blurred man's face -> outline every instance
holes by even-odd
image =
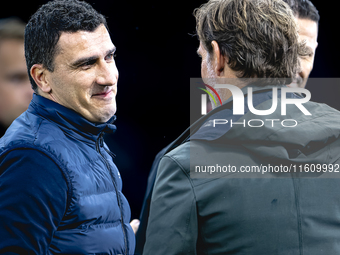
[[[212,60],[210,55],[203,45],[203,44],[201,41],[198,49],[197,52],[197,53],[201,58],[201,76],[204,82],[209,85],[213,86],[215,85],[213,82],[213,81],[216,76],[215,71],[214,73],[214,68],[212,64]]]
[[[217,76],[214,70],[214,66],[212,62],[213,62],[211,55],[204,47],[202,42],[201,41],[198,49],[197,52],[201,59],[201,76],[204,83],[214,87],[217,81]],[[218,102],[218,99],[214,93],[210,94],[213,95],[214,99],[209,95],[209,101],[207,107],[210,110],[215,108],[215,106],[214,102]],[[219,90],[217,90],[219,94],[219,95],[223,97],[223,93]],[[210,91],[209,87],[207,89]]]
[[[301,41],[305,40],[307,48],[308,56],[303,57],[301,60],[301,66],[302,70],[298,75],[296,81],[289,86],[293,87],[297,87],[304,88],[306,85],[309,76],[313,68],[314,61],[316,49],[318,44],[317,41],[318,30],[316,22],[309,19],[303,19],[297,18],[297,20],[299,31],[299,36]]]
[[[222,84],[226,83],[228,84],[232,84],[241,88],[245,86],[241,79],[238,79],[235,72],[231,69],[227,63],[227,57],[222,54],[218,44],[216,41],[212,41],[211,46],[212,44],[213,52],[210,54],[204,47],[201,41],[197,53],[201,58],[201,76],[204,83],[213,87],[221,98],[222,103],[230,97],[232,96],[230,90],[223,88],[215,88],[215,84]],[[215,93],[212,93],[214,99],[209,96],[211,102],[217,101],[217,105],[220,105],[219,101]],[[212,104],[212,109],[216,105]]]
[[[7,128],[12,122],[16,118],[27,109],[32,98],[33,92],[28,77],[24,53],[24,42],[19,40],[11,39],[4,39],[0,44],[0,124]]]
[[[55,68],[53,72],[48,72],[47,80],[51,89],[51,99],[68,108],[72,109],[80,114],[88,120],[94,122],[106,122],[116,113],[116,102],[115,98],[117,91],[118,71],[116,67],[114,57],[115,47],[112,42],[109,34],[104,25],[100,25],[94,32],[80,31],[73,33],[62,33],[58,42],[58,46],[61,51],[55,56],[54,63]]]

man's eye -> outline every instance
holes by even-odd
[[[96,60],[91,60],[86,62],[85,62],[80,65],[81,68],[86,69],[90,68],[90,67],[96,63]]]
[[[89,66],[95,64],[96,61],[94,60],[90,60],[92,61],[88,61],[83,64],[85,66]]]
[[[107,55],[106,60],[113,60],[116,56],[116,54],[114,53],[110,53],[112,54]]]
[[[27,77],[26,73],[15,73],[17,74],[13,74],[9,75],[6,77],[8,81],[14,85],[20,85],[24,83],[28,77]]]
[[[307,47],[304,58],[311,58],[315,55],[314,54],[313,50],[309,47]]]

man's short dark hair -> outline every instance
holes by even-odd
[[[317,9],[310,0],[282,0],[285,2],[290,6],[293,12],[295,17],[303,19],[308,19],[313,21],[317,23],[319,23],[320,17],[319,13]]]
[[[37,92],[37,86],[30,74],[31,67],[35,64],[44,64],[42,65],[52,73],[54,70],[54,60],[58,50],[57,44],[62,33],[63,32],[69,32],[73,33],[79,31],[87,31],[92,32],[102,24],[108,29],[106,20],[104,16],[96,11],[91,5],[85,2],[76,0],[54,0],[56,1],[51,1],[39,8],[37,12],[33,14],[26,27],[25,32],[25,54],[27,67],[31,84],[34,91]]]

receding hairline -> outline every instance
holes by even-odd
[[[82,30],[82,29],[75,31],[62,31],[61,30],[60,35],[54,49],[53,58],[53,63],[57,56],[63,52],[63,48],[61,47],[60,42],[61,38],[64,38],[64,35],[70,35],[80,33],[93,33],[97,30],[101,28],[104,28],[106,31],[109,37],[110,37],[110,35],[109,31],[107,27],[104,23],[100,23],[94,30]],[[54,67],[54,62],[53,65]]]
[[[66,46],[64,44],[62,47],[61,40],[69,46],[73,47],[73,46],[77,47],[78,43],[82,44],[80,43],[84,42],[80,39],[76,44],[72,46],[68,44],[68,41],[74,44],[75,40],[72,40],[72,37],[67,38],[64,42],[65,36],[65,35],[70,36],[77,34],[79,35],[79,33],[90,34],[94,33],[100,29],[105,29],[103,32],[109,37],[107,38],[101,34],[98,35],[98,38],[103,38],[103,41],[104,40],[108,39],[112,45],[104,52],[104,55],[107,55],[116,51],[116,47],[113,43],[111,39],[110,33],[104,24],[102,24],[92,31],[82,30],[80,30],[73,32],[66,31],[61,33],[55,48],[54,58],[53,61],[61,54],[66,51],[62,48]],[[74,60],[70,63],[69,64],[74,67],[75,66],[86,60],[96,59],[99,58],[99,54],[94,53],[92,54],[84,55],[84,56]],[[85,52],[88,48],[85,44],[85,46],[80,46],[78,47],[82,47]]]

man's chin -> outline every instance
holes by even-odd
[[[116,106],[104,109],[102,109],[98,112],[87,115],[88,116],[83,115],[83,117],[84,117],[88,120],[95,123],[105,123],[107,122],[115,115],[116,111]]]
[[[102,117],[102,121],[100,121],[104,123],[108,121],[115,115],[116,111],[116,107],[113,108],[106,112],[107,113],[102,116],[100,117]]]

